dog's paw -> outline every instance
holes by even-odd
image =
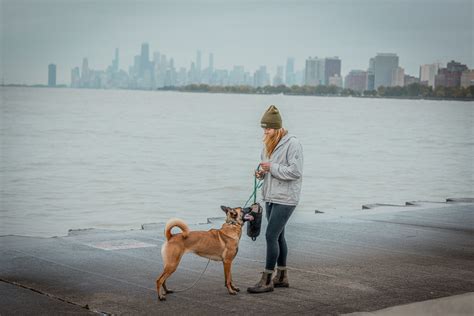
[[[167,289],[166,292],[166,294],[174,293],[174,291],[170,289]]]
[[[166,297],[163,295],[159,295],[158,297],[160,301],[166,301]]]
[[[232,289],[237,292],[240,292],[240,288],[237,287],[232,285]]]

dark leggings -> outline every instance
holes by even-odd
[[[279,267],[286,267],[286,262],[288,250],[284,234],[285,230],[285,226],[296,206],[292,206],[272,203],[265,203],[266,209],[266,216],[268,223],[266,231],[266,239],[267,247],[266,264],[265,269],[273,271],[277,262]]]

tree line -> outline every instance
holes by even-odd
[[[289,87],[284,85],[272,86],[254,87],[246,85],[222,86],[218,86],[203,84],[193,84],[177,87],[173,86],[169,87],[160,88],[157,90],[192,92],[223,93],[256,94],[275,94],[298,95],[333,96],[373,97],[396,98],[416,98],[439,99],[449,99],[474,100],[474,86],[470,86],[466,88],[460,87],[445,87],[441,86],[434,88],[416,83],[405,86],[387,87],[382,86],[375,90],[370,91],[368,90],[361,92],[339,87],[332,85],[306,86],[308,85],[300,86],[296,85]]]

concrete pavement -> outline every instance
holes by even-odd
[[[449,309],[450,304],[443,304],[447,314],[474,310],[472,300],[455,296],[474,292],[474,203],[470,200],[456,200],[446,203],[418,202],[403,206],[373,205],[368,209],[341,215],[295,213],[287,227],[286,235],[290,253],[288,262],[291,287],[260,295],[247,294],[244,289],[257,281],[264,265],[265,251],[264,232],[255,243],[243,235],[233,269],[234,283],[243,290],[236,296],[230,296],[225,288],[222,263],[211,261],[207,270],[195,287],[184,292],[169,294],[165,302],[157,301],[155,280],[162,270],[160,247],[164,240],[163,231],[164,224],[145,225],[143,230],[118,231],[88,230],[73,231],[66,237],[42,238],[11,236],[0,236],[0,314],[5,315],[98,314],[169,315],[260,314],[339,314],[361,312],[381,313],[388,307],[436,299],[453,300],[460,309]],[[208,261],[193,254],[186,254],[178,269],[168,281],[168,286],[173,289],[185,289],[198,278]],[[204,230],[220,227],[221,221],[215,218],[210,224],[190,225],[192,230]],[[216,216],[220,212],[216,206]]]

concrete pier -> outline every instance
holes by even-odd
[[[286,234],[289,247],[289,270],[290,288],[277,288],[274,292],[257,295],[248,294],[245,289],[257,282],[264,266],[265,252],[264,227],[260,237],[254,242],[243,233],[237,257],[233,265],[233,282],[242,289],[237,296],[230,296],[225,288],[222,263],[211,261],[207,270],[196,286],[184,292],[169,294],[164,302],[158,301],[154,282],[162,269],[160,247],[164,241],[163,224],[147,225],[141,230],[119,231],[89,230],[73,231],[66,237],[40,238],[17,236],[0,236],[0,315],[24,315],[69,314],[82,315],[105,314],[149,315],[296,314],[324,314],[369,313],[364,315],[396,315],[400,315],[415,310],[422,314],[433,314],[433,308],[445,314],[474,315],[473,291],[474,286],[474,202],[468,199],[443,203],[411,202],[404,206],[377,205],[377,207],[344,214],[294,214],[287,227]],[[192,254],[186,254],[177,270],[167,282],[171,289],[183,289],[192,284],[205,268],[207,260]],[[206,224],[190,226],[192,230],[205,230],[221,227],[220,219],[213,219]]]

